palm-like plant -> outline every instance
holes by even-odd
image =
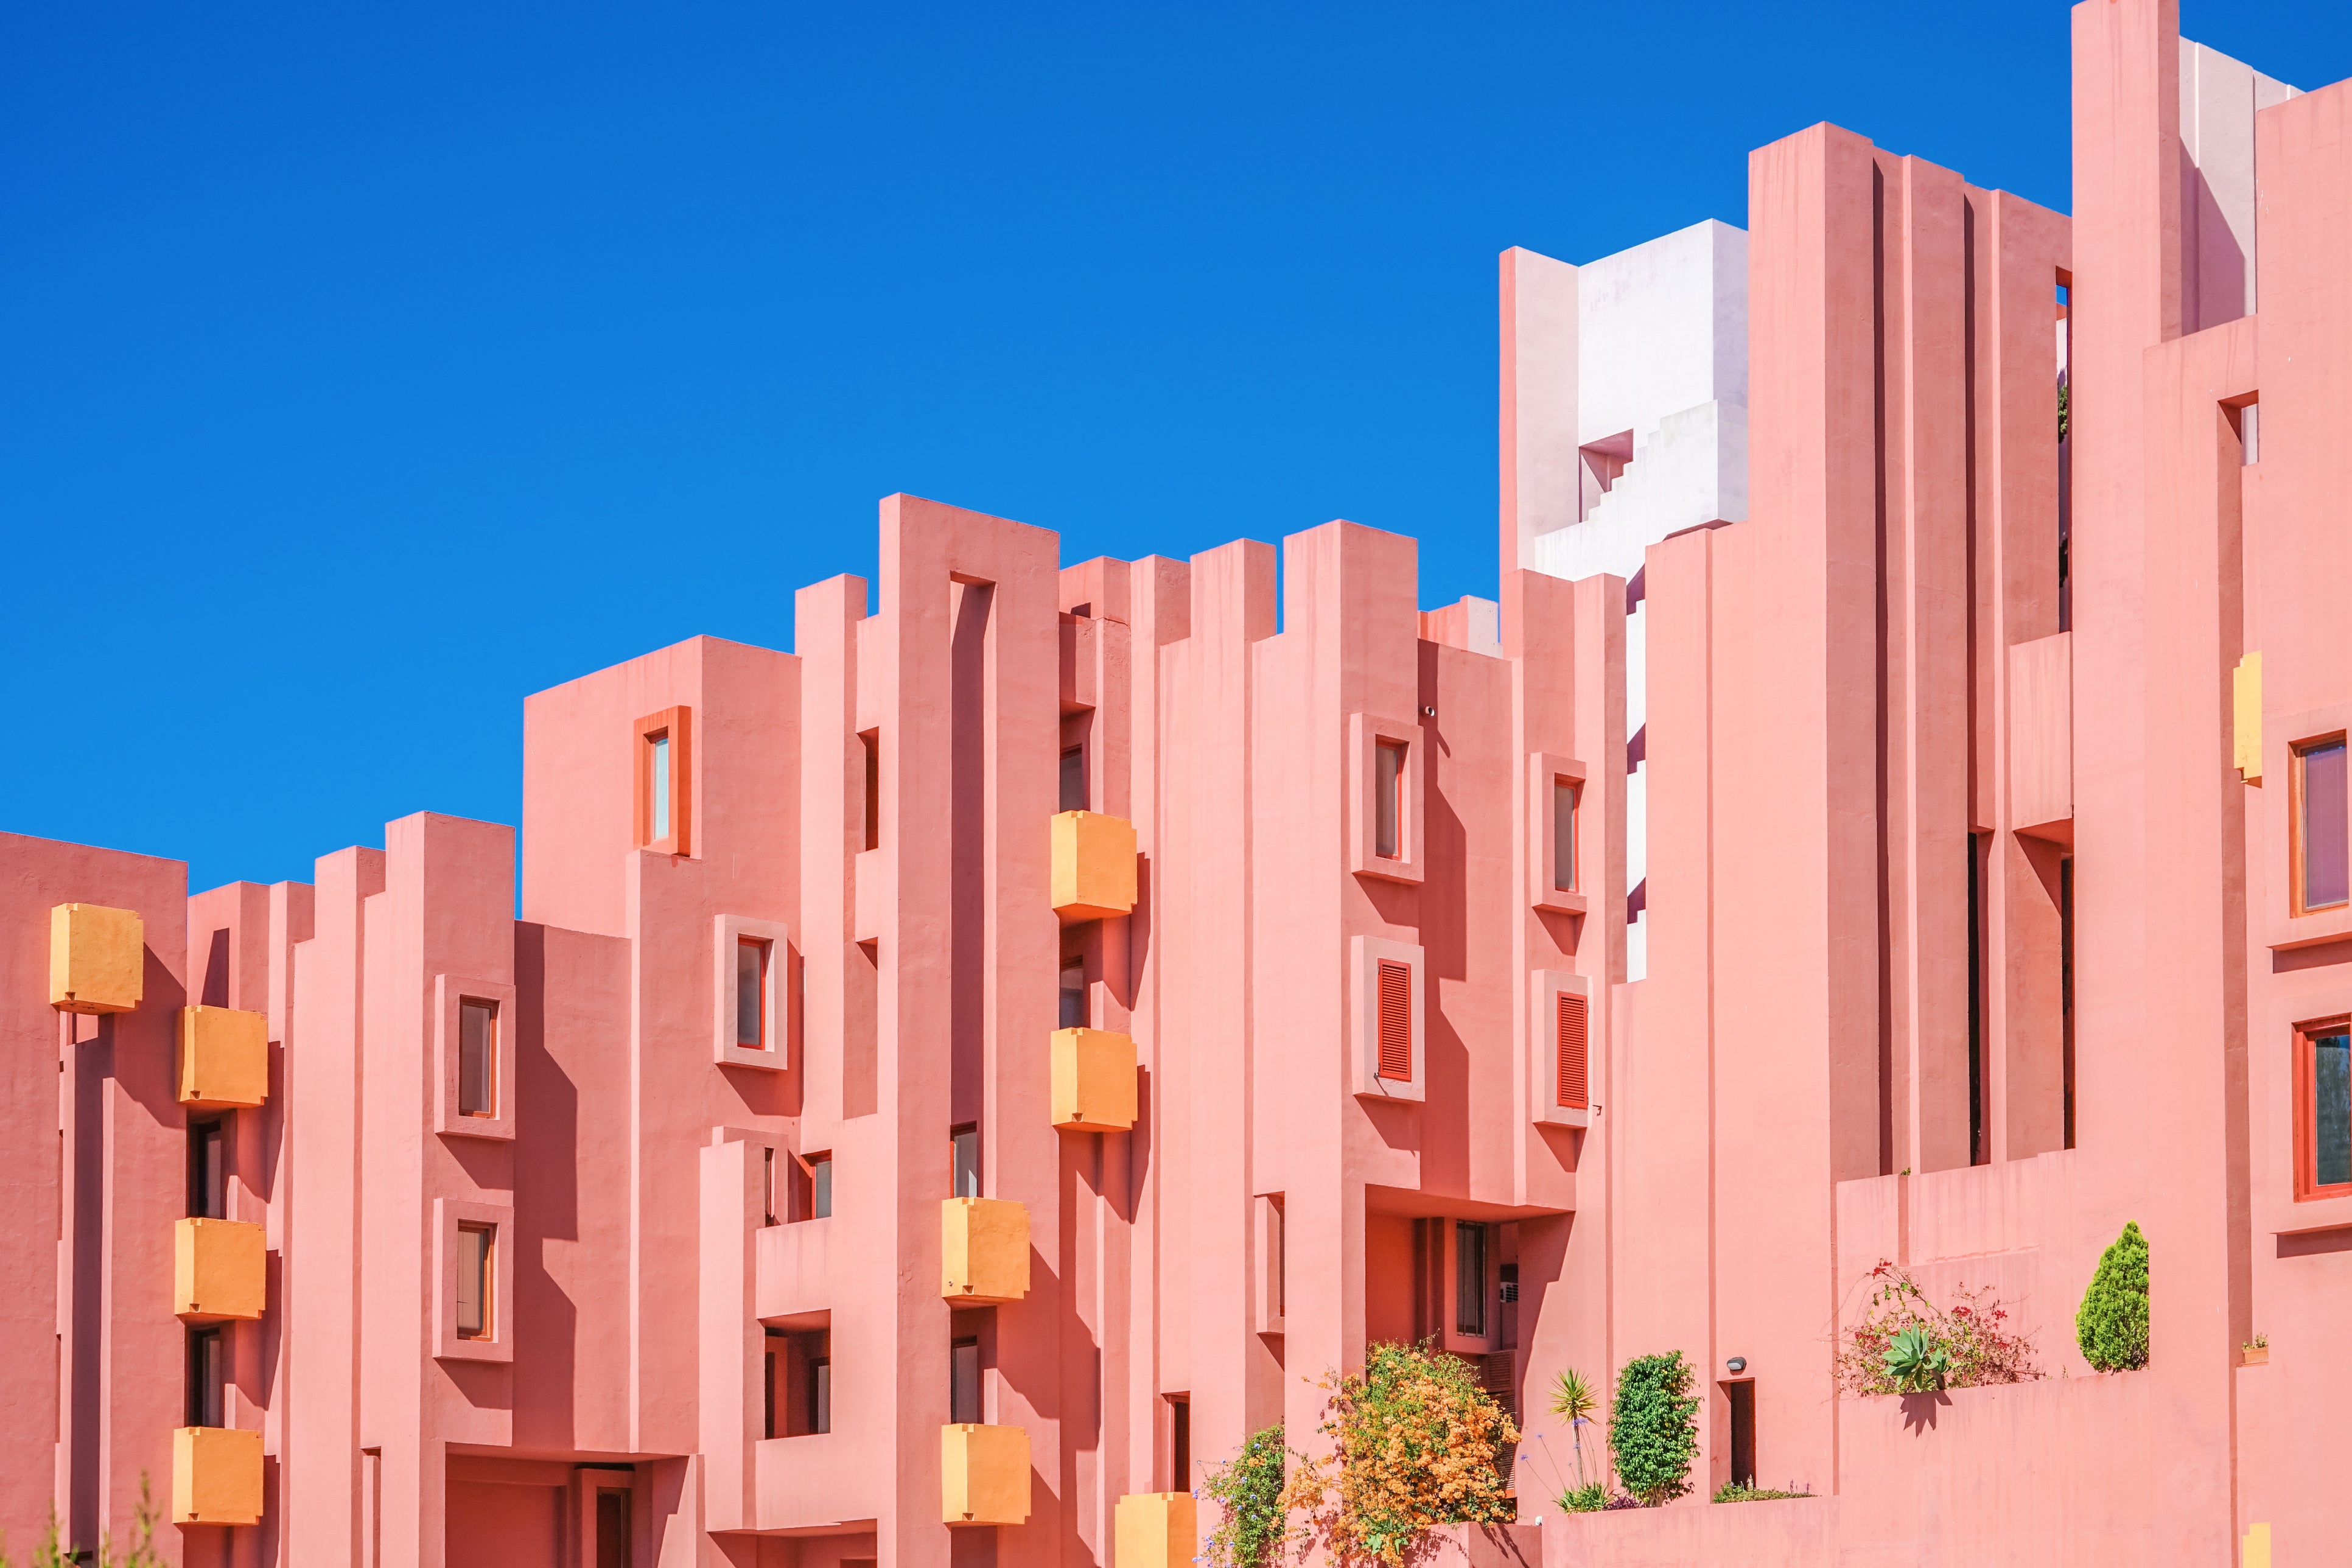
[[[1580,1489],[1589,1484],[1581,1449],[1581,1427],[1591,1422],[1598,1407],[1597,1396],[1586,1379],[1573,1368],[1564,1368],[1557,1374],[1553,1384],[1550,1405],[1551,1412],[1568,1421],[1574,1442]]]

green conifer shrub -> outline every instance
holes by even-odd
[[[2118,1238],[2106,1248],[2086,1289],[2077,1314],[2077,1339],[2084,1356],[2095,1370],[2108,1372],[2145,1368],[2149,1359],[2149,1247],[2136,1222],[2127,1222]]]

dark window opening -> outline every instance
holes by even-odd
[[[1188,1395],[1171,1396],[1171,1469],[1175,1490],[1189,1491],[1192,1486],[1192,1449]]]
[[[194,1218],[226,1218],[225,1122],[218,1118],[189,1123],[187,1213]]]
[[[1487,1226],[1477,1222],[1457,1222],[1454,1228],[1456,1253],[1456,1332],[1465,1337],[1485,1338],[1487,1331]]]
[[[220,1327],[189,1329],[186,1337],[186,1424],[194,1427],[225,1427],[226,1358],[225,1336]]]
[[[959,1197],[977,1197],[981,1195],[981,1160],[979,1130],[975,1124],[964,1124],[951,1130],[951,1195]]]
[[[808,1363],[807,1403],[807,1431],[812,1434],[830,1433],[831,1388],[830,1384],[830,1361],[828,1356],[812,1359]]]
[[[467,997],[459,1004],[458,1108],[460,1115],[487,1118],[496,1115],[497,1005],[493,1002]]]
[[[1725,1384],[1730,1428],[1730,1481],[1751,1488],[1756,1484],[1757,1466],[1755,1437],[1754,1384],[1751,1380]]]
[[[2352,1187],[2352,1028],[2341,1022],[2301,1030],[2297,1095],[2303,1105],[2299,1140],[2297,1197],[2334,1195]]]
[[[869,731],[859,734],[863,757],[863,848],[870,850],[880,847],[879,819],[881,787],[878,731]]]
[[[1552,887],[1557,891],[1575,891],[1578,886],[1577,830],[1580,787],[1573,780],[1556,777],[1553,783],[1552,816]]]
[[[596,1492],[595,1544],[595,1568],[630,1568],[630,1534],[629,1493],[619,1489],[599,1489]]]
[[[742,1047],[763,1049],[768,1047],[767,999],[771,943],[761,939],[740,938],[738,942],[736,983],[736,1044]]]
[[[1983,884],[1989,868],[1990,835],[1971,833],[1968,840],[1969,1106],[1970,1164],[1981,1164],[1989,1162],[1984,1100],[1984,1018]]]
[[[981,1347],[977,1338],[963,1338],[952,1341],[950,1350],[950,1418],[951,1424],[979,1424],[983,1422]]]
[[[1059,788],[1059,809],[1064,812],[1088,809],[1088,794],[1085,747],[1075,746],[1063,750],[1060,758]]]
[[[1072,958],[1065,961],[1059,972],[1059,1028],[1084,1027],[1087,1026],[1087,999],[1083,959]]]
[[[1376,748],[1375,809],[1375,852],[1380,858],[1401,858],[1401,822],[1404,807],[1403,802],[1405,746],[1400,742],[1381,742]]]
[[[2068,855],[2060,860],[2060,933],[2061,966],[2063,1120],[2063,1147],[2071,1149],[2076,1146],[2076,1121],[2074,998],[2074,858]]]

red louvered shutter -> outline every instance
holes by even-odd
[[[1587,998],[1580,994],[1563,992],[1557,994],[1557,1094],[1559,1108],[1581,1111],[1588,1110]]]
[[[1378,985],[1379,1079],[1409,1081],[1412,1076],[1412,969],[1408,963],[1382,959],[1379,964]]]

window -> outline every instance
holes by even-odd
[[[189,1123],[188,1212],[191,1217],[226,1218],[225,1126],[221,1118]]]
[[[457,1233],[457,1337],[467,1340],[487,1340],[493,1337],[495,1304],[493,1299],[495,1226],[460,1224]]]
[[[975,1125],[966,1124],[951,1130],[952,1195],[959,1197],[977,1197],[981,1195],[980,1132]]]
[[[1060,971],[1059,988],[1059,1028],[1085,1027],[1087,1024],[1087,994],[1083,959],[1066,959]]]
[[[1561,991],[1556,994],[1557,1101],[1560,1110],[1589,1110],[1588,998],[1580,994]]]
[[[1088,798],[1085,750],[1083,746],[1073,746],[1063,751],[1060,759],[1059,793],[1059,809],[1065,811],[1087,809]]]
[[[1412,968],[1409,963],[1382,959],[1378,963],[1378,1078],[1409,1081],[1412,1076]]]
[[[950,1367],[950,1423],[955,1424],[978,1424],[983,1421],[982,1385],[981,1347],[977,1338],[960,1338],[951,1342]]]
[[[459,1004],[458,1108],[460,1115],[487,1118],[496,1116],[497,1003],[465,997]]]
[[[879,847],[879,822],[881,779],[878,731],[861,731],[859,738],[863,753],[864,792],[863,848],[868,850]]]
[[[2347,799],[2347,743],[2344,735],[2295,747],[2294,758],[2294,910],[2297,914],[2344,906],[2352,896],[2352,858],[2347,858],[2347,835],[2352,835],[2352,799]]]
[[[1731,1479],[1735,1483],[1753,1487],[1756,1476],[1754,1386],[1751,1379],[1723,1384],[1727,1398],[1730,1432],[1730,1451]]]
[[[1578,889],[1577,828],[1580,785],[1574,780],[1555,777],[1552,786],[1552,885],[1555,891],[1570,892]]]
[[[762,1149],[762,1226],[772,1226],[778,1223],[778,1197],[776,1179],[777,1166],[777,1151],[772,1147]]]
[[[226,1381],[225,1338],[219,1326],[190,1329],[186,1335],[186,1426],[218,1428],[226,1426],[225,1401]]]
[[[811,1157],[808,1163],[811,1184],[811,1218],[830,1217],[833,1205],[833,1160],[830,1154],[819,1154]]]
[[[1455,1226],[1456,1269],[1456,1298],[1455,1331],[1463,1336],[1484,1339],[1487,1331],[1486,1274],[1487,1226],[1475,1222],[1457,1222]]]
[[[810,1434],[830,1433],[830,1356],[813,1358],[808,1364],[808,1390],[807,1429]]]
[[[598,1488],[595,1493],[595,1542],[594,1568],[630,1568],[629,1492],[613,1488]]]
[[[1405,744],[1383,741],[1376,747],[1375,803],[1375,855],[1388,858],[1400,858],[1402,853],[1401,823],[1403,810]]]
[[[772,944],[755,938],[739,938],[737,945],[736,983],[736,1045],[746,1048],[769,1049],[769,1021],[767,1016],[768,973]]]
[[[1192,1484],[1192,1467],[1189,1395],[1180,1394],[1170,1397],[1171,1468],[1177,1490],[1190,1490]]]
[[[2296,1196],[2301,1199],[2352,1194],[2352,1022],[2341,1019],[2305,1026],[2297,1032],[2297,1152]]]
[[[673,707],[640,720],[637,724],[636,797],[637,805],[637,843],[643,847],[678,855],[689,854],[689,821],[691,810],[689,709]]]

